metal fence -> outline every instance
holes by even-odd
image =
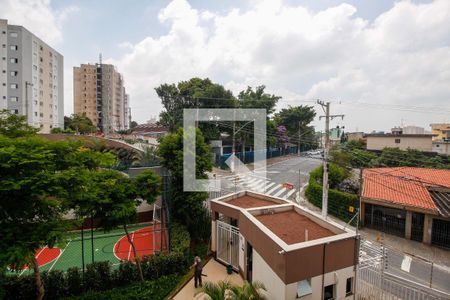
[[[268,159],[285,155],[297,154],[297,147],[289,147],[287,148],[276,148],[264,150],[266,156],[264,157]],[[254,162],[255,155],[255,151],[247,151],[245,152],[241,152],[235,153],[236,157],[245,163],[245,164]],[[231,153],[227,153],[229,154],[217,155],[215,158],[215,162],[220,168],[224,169],[228,168],[225,162],[231,155]]]
[[[425,284],[427,275],[423,273],[422,264],[429,263],[413,257],[414,267],[424,275],[420,280],[420,274],[409,274],[403,270],[405,267],[405,258],[399,263],[404,265],[397,266],[399,256],[406,257],[403,253],[398,252],[381,244],[374,243],[362,240],[360,247],[360,259],[357,271],[357,299],[390,299],[394,300],[401,299],[416,299],[420,300],[431,299],[450,299],[450,294],[437,288],[430,279],[430,285]],[[450,273],[443,273],[438,276],[444,285],[448,285]],[[430,262],[430,266],[435,265]],[[441,267],[434,266],[436,269]],[[440,271],[446,272],[444,269]]]

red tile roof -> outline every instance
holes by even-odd
[[[450,170],[431,169],[408,167],[397,167],[395,168],[380,168],[364,169],[363,174],[363,182],[362,197],[367,198],[375,199],[402,205],[410,206],[437,211],[437,207],[430,194],[427,188],[436,187],[450,188]]]

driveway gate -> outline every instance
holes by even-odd
[[[236,227],[226,223],[218,220],[217,223],[217,259],[224,263],[228,265],[232,265],[235,270],[238,270],[239,256],[239,229]]]

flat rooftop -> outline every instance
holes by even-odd
[[[296,210],[292,209],[293,210],[257,215],[254,217],[264,225],[288,245],[304,242],[306,241],[306,230],[308,233],[308,241],[318,239],[335,235],[336,234],[316,223],[307,217],[298,213]]]
[[[279,202],[268,200],[258,198],[247,195],[245,195],[240,197],[228,200],[223,202],[246,209],[249,208],[254,208],[268,206],[277,205],[281,204]]]

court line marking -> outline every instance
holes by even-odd
[[[43,248],[38,252],[39,253],[35,255],[36,260],[37,262],[37,259],[47,246]],[[28,265],[26,268],[25,266],[19,275],[19,277],[27,270],[29,270]]]
[[[64,249],[63,249],[55,260],[51,267],[49,269],[50,272],[54,266],[65,251],[68,247],[72,240],[69,240],[69,241]]]

